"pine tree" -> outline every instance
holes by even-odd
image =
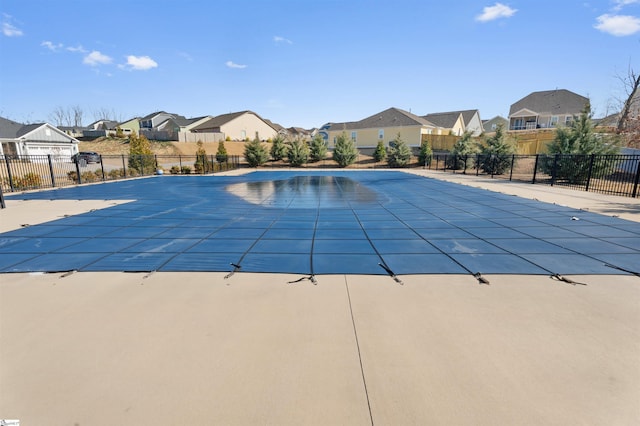
[[[219,141],[218,146],[216,154],[216,161],[220,163],[225,162],[226,162],[228,158],[228,154],[226,148],[224,144],[224,141]]]
[[[462,169],[465,170],[472,168],[474,163],[475,155],[478,151],[476,144],[473,141],[471,132],[465,132],[455,143],[452,148],[450,155],[447,159],[447,167],[453,170],[458,170]]]
[[[194,169],[195,173],[199,173],[201,174],[206,172],[212,169],[212,165],[210,160],[208,160],[206,150],[202,141],[198,140],[197,143],[196,155],[196,159],[194,163]]]
[[[485,140],[485,144],[481,148],[479,160],[480,162],[479,167],[486,173],[494,175],[499,175],[505,173],[511,165],[512,157],[515,152],[515,147],[512,141],[505,133],[502,125],[498,125],[495,134]]]
[[[410,149],[401,137],[399,132],[390,147],[388,151],[388,156],[387,161],[390,167],[398,168],[405,167],[409,164],[412,155]]]
[[[129,137],[129,167],[141,174],[155,172],[156,165],[155,158],[151,149],[150,141],[143,135],[139,135],[133,131]]]
[[[256,138],[249,142],[245,144],[244,156],[246,160],[250,167],[257,167],[267,162],[269,157],[269,153],[258,138]]]
[[[270,150],[271,158],[276,161],[282,160],[287,154],[287,147],[285,143],[284,137],[278,133],[273,140],[272,145]]]
[[[383,141],[381,139],[377,144],[376,149],[374,152],[373,157],[376,162],[381,162],[385,160],[387,155],[386,149]]]
[[[420,166],[426,166],[430,165],[433,154],[429,141],[425,139],[421,143],[418,159]]]
[[[321,135],[316,134],[311,143],[310,152],[310,160],[313,162],[317,162],[322,160],[325,158],[327,151],[327,147],[325,142]]]
[[[309,148],[306,142],[299,139],[297,139],[290,143],[287,156],[289,162],[292,166],[297,167],[307,163],[309,158]]]
[[[337,138],[332,157],[335,162],[341,167],[346,167],[351,164],[355,162],[359,153],[355,146],[353,139],[349,138],[344,130]]]

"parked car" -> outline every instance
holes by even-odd
[[[79,152],[72,157],[74,162],[83,162],[88,164],[91,163],[100,163],[101,161],[101,155],[95,152]]]

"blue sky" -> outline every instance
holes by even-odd
[[[419,114],[477,108],[484,120],[497,115],[507,116],[510,105],[533,91],[563,88],[590,97],[597,117],[613,111],[617,99],[625,95],[618,76],[624,76],[630,67],[640,73],[640,0],[540,1],[523,0],[503,1],[331,0],[155,0],[1,0],[0,5],[0,116],[23,122],[50,121],[55,108],[82,107],[85,125],[92,121],[98,111],[108,111],[122,120],[163,110],[191,117],[249,110],[284,126],[317,127],[326,122],[357,121],[393,106]]]

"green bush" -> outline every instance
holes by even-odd
[[[181,173],[184,174],[191,174],[191,167],[186,165],[181,167]]]
[[[266,148],[262,144],[258,138],[256,138],[245,145],[244,156],[246,160],[250,167],[257,167],[264,164],[269,159],[269,154]]]
[[[420,166],[428,166],[430,165],[433,154],[430,144],[428,140],[422,140],[421,144],[418,157],[418,161]]]
[[[284,159],[287,154],[288,149],[283,136],[279,134],[273,139],[270,151],[270,155],[273,160],[278,161]]]
[[[206,173],[213,170],[213,165],[212,161],[210,161],[208,157],[202,141],[198,140],[197,142],[196,159],[194,163],[194,169],[195,173],[200,174]]]
[[[218,145],[218,148],[216,153],[216,157],[215,157],[217,162],[226,162],[228,158],[228,154],[226,148],[224,144],[224,141],[220,141]]]
[[[129,137],[129,168],[138,172],[138,174],[151,173],[156,170],[156,164],[155,157],[152,152],[150,143],[144,135],[139,136],[133,131]]]
[[[292,166],[297,167],[307,163],[309,158],[309,148],[306,142],[299,139],[297,139],[292,142],[289,145],[287,156],[289,162]]]
[[[493,175],[499,175],[503,174],[510,169],[513,156],[515,152],[515,147],[511,139],[504,133],[503,126],[499,125],[496,129],[494,136],[487,138],[484,145],[482,147],[478,158],[479,162],[479,166],[485,173]]]
[[[385,160],[387,155],[386,149],[383,141],[381,139],[377,144],[376,149],[374,152],[373,157],[376,162],[381,162]]]
[[[346,167],[356,161],[358,155],[358,151],[355,146],[353,139],[349,138],[344,130],[337,138],[332,157],[335,162],[341,167]]]
[[[475,155],[478,151],[476,144],[474,143],[470,132],[465,132],[460,139],[455,142],[446,163],[448,168],[454,170],[465,170],[474,168]]]
[[[327,146],[324,140],[320,134],[316,134],[311,143],[310,152],[310,160],[313,162],[317,162],[325,159],[327,151]]]
[[[395,139],[390,145],[387,155],[387,161],[390,167],[399,168],[406,167],[409,163],[411,159],[411,150],[402,139],[399,132]]]
[[[180,174],[180,167],[176,165],[175,165],[171,167],[169,171],[170,171],[170,174]]]
[[[38,175],[34,173],[30,172],[22,176],[15,179],[14,182],[14,188],[21,190],[27,189],[38,188],[42,186],[42,178]]]

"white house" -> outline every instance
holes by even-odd
[[[24,124],[0,117],[0,155],[26,156],[45,155],[51,155],[57,158],[69,158],[78,152],[78,140],[60,130],[54,126],[47,123],[31,124]]]

